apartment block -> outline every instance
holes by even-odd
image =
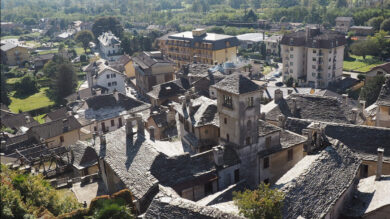
[[[175,62],[178,67],[180,67],[184,64],[195,63],[193,62],[207,64],[222,63],[228,61],[232,61],[236,60],[237,55],[237,47],[240,43],[236,37],[222,34],[208,33],[203,29],[194,29],[196,30],[169,35],[158,39],[158,43],[161,51],[166,53],[166,55]]]
[[[342,74],[344,50],[346,42],[345,36],[335,31],[323,30],[307,27],[305,31],[299,31],[284,35],[281,42],[281,51],[283,62],[283,80],[287,82],[291,77],[298,86],[307,86],[315,88],[326,88],[331,83],[341,79]]]

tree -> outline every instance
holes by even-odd
[[[207,32],[211,33],[224,34],[224,29],[221,27],[216,26],[208,29],[207,28]]]
[[[121,47],[123,52],[129,55],[132,55],[133,53],[131,40],[131,36],[124,36],[121,42]]]
[[[49,95],[48,96],[58,104],[63,104],[64,102],[64,98],[74,92],[77,86],[77,77],[74,69],[70,62],[61,62],[57,64],[56,69],[56,74],[55,79],[53,79],[50,85]]]
[[[88,30],[86,30],[78,32],[75,38],[76,41],[81,43],[84,49],[85,53],[86,53],[87,48],[89,48],[89,43],[94,40],[94,36],[92,32]]]
[[[3,71],[2,70],[0,79],[1,81],[0,87],[1,91],[1,103],[4,104],[8,106],[11,102],[11,101],[8,95],[9,90],[8,89],[8,85],[6,83],[6,78],[3,73]]]
[[[338,8],[347,7],[348,5],[347,0],[336,0],[336,8]]]
[[[246,190],[243,192],[233,192],[233,201],[238,207],[241,214],[250,219],[254,219],[277,218],[282,218],[282,214],[281,209],[283,204],[284,194],[276,189],[270,189],[268,184],[261,183],[256,190]]]
[[[386,31],[390,31],[390,18],[385,19],[381,24],[380,27],[381,30]]]
[[[17,92],[16,94],[18,95],[22,95],[23,96],[33,94],[37,92],[38,92],[38,85],[34,77],[30,75],[26,75],[26,76],[22,78],[20,82],[18,82],[15,84],[15,88]]]
[[[135,217],[132,213],[130,208],[126,206],[126,204],[124,200],[120,198],[119,198],[115,200],[110,199],[100,200],[95,204],[96,206],[95,211],[93,215],[93,218],[100,219],[104,219],[109,218],[107,219],[113,218],[111,219],[118,218],[134,219]]]
[[[373,27],[376,31],[380,29],[381,23],[383,22],[384,18],[382,17],[375,17],[373,18],[372,18],[367,22],[369,26]]]
[[[96,36],[96,38],[105,32],[110,31],[115,35],[120,38],[122,38],[123,31],[124,31],[123,27],[120,23],[118,19],[114,17],[103,17],[98,19],[93,23],[92,30],[94,36]]]
[[[353,43],[351,46],[351,53],[358,56],[363,56],[363,59],[365,59],[367,55],[375,55],[378,51],[378,45],[375,41],[371,40],[363,40]]]
[[[379,75],[374,77],[373,78],[368,80],[364,87],[362,89],[360,93],[360,99],[364,100],[366,101],[366,105],[368,106],[374,103],[377,99],[381,90],[382,86],[385,82],[385,78],[383,75]]]

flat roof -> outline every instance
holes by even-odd
[[[265,34],[263,39],[263,33],[248,33],[244,34],[235,36],[241,41],[245,41],[260,42],[266,39],[268,39],[268,36],[266,35]]]
[[[206,33],[205,36],[201,36],[198,38],[201,38],[206,41],[216,41],[225,39],[234,38],[234,36],[226,35],[222,34],[210,33]],[[174,34],[168,37],[169,38],[179,38],[190,39],[194,39],[193,34],[192,36],[192,31],[185,31],[187,32],[183,32],[175,34]],[[195,38],[197,38],[196,36]]]

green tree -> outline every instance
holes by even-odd
[[[1,92],[1,103],[7,105],[7,106],[11,103],[10,99],[8,95],[9,94],[8,85],[6,83],[6,78],[3,72],[4,71],[1,71],[1,75],[0,78],[1,82],[0,86]]]
[[[89,43],[94,40],[94,36],[92,32],[88,30],[86,30],[78,32],[75,38],[76,41],[81,43],[84,49],[84,50],[86,54],[87,48],[89,48]]]
[[[373,27],[375,30],[379,30],[382,22],[383,22],[384,18],[382,17],[375,17],[373,18],[372,18],[367,22],[369,26]]]
[[[238,206],[240,213],[246,217],[252,219],[282,218],[282,214],[281,209],[283,204],[284,194],[276,189],[270,189],[268,183],[267,185],[262,183],[256,190],[246,190],[243,192],[233,192],[233,199],[234,203]]]
[[[44,65],[43,69],[43,72],[45,76],[49,78],[53,78],[55,76],[57,64],[55,61],[51,60],[50,60]]]
[[[365,59],[367,55],[375,55],[378,51],[378,45],[375,41],[371,40],[361,40],[363,41],[359,41],[352,44],[350,48],[351,49],[351,53],[358,56],[363,56],[363,59]]]
[[[20,96],[30,95],[35,93],[38,92],[38,85],[35,79],[32,75],[28,74],[21,79],[21,81],[16,83],[15,86],[16,92],[17,90],[16,95],[22,95]]]
[[[129,55],[132,55],[133,54],[132,45],[131,40],[132,42],[131,36],[124,36],[121,42],[121,47],[123,52]]]
[[[117,218],[134,219],[135,217],[132,213],[130,208],[128,207],[123,199],[119,198],[118,198],[114,200],[112,199],[98,200],[96,204],[95,211],[93,215],[93,218],[100,219],[113,219]]]
[[[376,102],[377,99],[381,90],[382,86],[385,82],[385,77],[381,75],[377,76],[376,76],[369,80],[367,82],[360,92],[360,99],[364,100],[366,101],[366,105],[368,106]]]
[[[69,95],[73,93],[77,87],[77,77],[74,69],[70,62],[61,62],[57,64],[56,69],[56,75],[55,77],[52,81],[50,85],[49,95],[48,96],[58,104],[62,104],[65,102],[64,98]]]
[[[110,31],[115,35],[120,38],[122,38],[123,31],[124,31],[123,27],[120,23],[118,19],[115,17],[103,17],[96,20],[93,25],[92,28],[93,35],[97,38],[103,33],[109,31]]]
[[[217,26],[207,29],[207,32],[212,33],[223,34],[225,33],[223,28],[218,26]]]
[[[390,31],[390,18],[385,19],[381,24],[380,27],[381,30],[386,31]]]

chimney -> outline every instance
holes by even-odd
[[[31,121],[31,120],[30,116],[26,115],[25,117],[25,121],[26,123],[30,123]]]
[[[119,101],[119,93],[116,89],[113,91],[113,95],[116,101]]]
[[[106,146],[106,136],[105,135],[101,135],[99,136],[100,140],[100,145],[102,146]]]
[[[281,114],[281,115],[278,116],[278,127],[283,128],[284,128],[285,122],[285,116]]]
[[[81,99],[80,94],[77,90],[77,98],[75,99],[80,100]]]
[[[292,106],[291,113],[294,115],[296,115],[297,111],[297,105],[296,98],[292,98],[291,101],[292,99]]]
[[[377,150],[378,154],[377,169],[376,176],[375,180],[379,180],[381,179],[382,171],[383,160],[384,148],[378,148]]]
[[[224,147],[222,146],[215,146],[217,147],[213,147],[213,151],[214,161],[216,166],[222,166],[224,163],[223,157],[224,153]]]
[[[275,103],[279,103],[279,101],[283,100],[283,93],[280,89],[276,89],[274,92],[274,101]]]
[[[6,150],[6,141],[5,140],[1,140],[1,144],[0,149],[2,151]]]
[[[96,91],[96,95],[101,95],[102,93],[102,92],[101,88],[98,88],[94,91]]]
[[[132,121],[134,120],[130,119],[126,119],[126,126],[125,124],[126,132],[126,137],[132,139],[133,137],[133,128]]]
[[[306,153],[309,154],[311,153],[312,136],[311,130],[307,129],[303,129],[302,131],[302,135],[307,137],[306,144],[305,143],[306,147]]]
[[[155,141],[155,130],[154,126],[150,126],[149,128],[150,140]]]
[[[137,128],[137,135],[141,135],[144,136],[144,124],[142,118],[142,114],[138,113],[136,114]]]
[[[189,102],[189,113],[191,116],[194,112],[194,109],[193,102],[191,99]]]
[[[342,94],[343,102],[344,100],[345,105],[348,105],[348,95],[346,94]]]
[[[180,103],[181,102],[183,110],[186,109],[187,105],[186,107],[186,100],[185,96],[180,96],[179,99]]]
[[[359,110],[357,108],[353,108],[352,111],[352,124],[356,124],[358,115],[359,114]]]
[[[266,114],[265,113],[265,112],[261,112],[260,117],[260,119],[265,121]]]
[[[366,107],[365,108],[366,105],[366,101],[362,100],[359,101],[359,102],[362,109],[362,112]]]

